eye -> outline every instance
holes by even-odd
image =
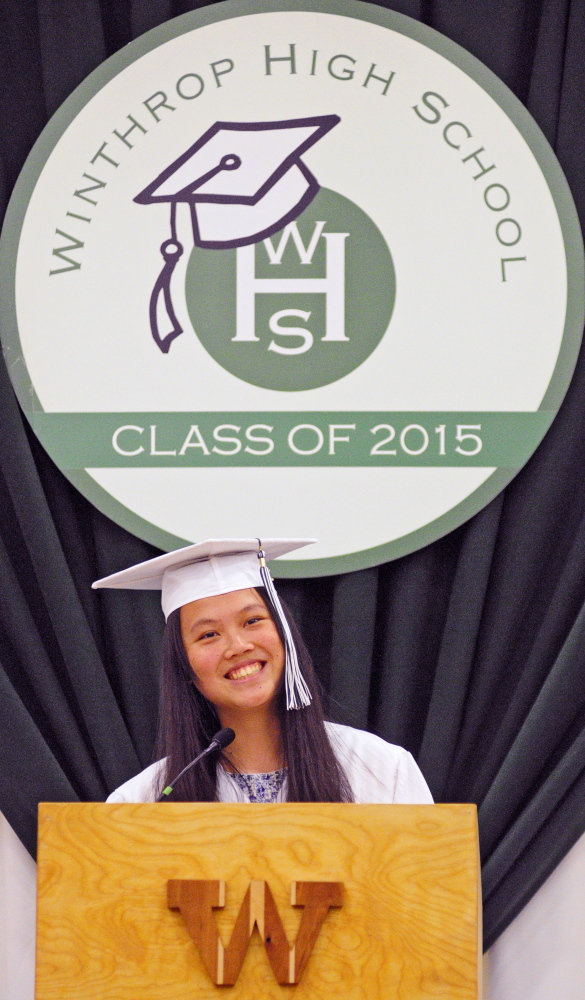
[[[209,630],[198,637],[198,641],[206,640],[207,639],[211,639],[218,635],[218,633],[217,632],[213,630]]]
[[[267,619],[261,615],[257,615],[251,617],[246,620],[246,625],[250,624],[254,625],[255,624],[264,622]]]

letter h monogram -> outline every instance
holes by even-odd
[[[279,265],[290,237],[298,250],[301,265],[310,264],[318,240],[322,236],[326,245],[326,278],[256,278],[255,273],[255,244],[237,248],[237,264],[236,335],[232,338],[232,342],[253,342],[259,340],[255,332],[255,295],[260,294],[312,293],[324,293],[326,297],[326,330],[322,341],[331,342],[345,341],[349,339],[345,334],[345,241],[349,233],[322,233],[324,222],[317,222],[313,236],[308,247],[304,246],[298,230],[297,223],[293,222],[285,226],[276,251],[270,238],[263,241],[271,264]]]

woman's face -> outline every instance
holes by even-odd
[[[232,713],[272,706],[283,676],[284,666],[284,649],[276,628],[265,603],[255,589],[246,589],[195,601],[182,607],[180,614],[181,631],[184,647],[199,690],[216,708],[221,722],[228,721]]]

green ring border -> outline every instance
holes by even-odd
[[[22,225],[32,192],[48,157],[70,123],[99,90],[134,61],[173,38],[205,25],[252,14],[278,12],[313,12],[339,15],[379,25],[416,40],[446,58],[479,84],[509,117],[534,154],[553,197],[563,236],[567,266],[567,311],[561,347],[551,379],[539,409],[557,411],[568,388],[578,356],[585,317],[585,267],[583,241],[577,212],[566,178],[549,143],[526,108],[494,73],[462,47],[428,26],[405,15],[359,0],[227,0],[180,15],[145,33],[102,63],[74,90],[48,122],[29,154],[17,181],[8,206],[0,241],[0,253],[8,262],[0,273],[0,320],[2,324],[2,341],[11,381],[23,411],[32,424],[35,411],[42,410],[24,362],[17,325],[14,289],[17,254]],[[274,575],[280,578],[306,578],[338,574],[368,568],[413,552],[454,530],[489,503],[521,470],[498,469],[477,489],[443,515],[419,529],[383,545],[339,556],[305,561],[281,560],[272,564]],[[188,540],[174,536],[132,512],[103,489],[85,470],[60,470],[101,512],[140,538],[166,551],[187,544]],[[12,368],[20,369],[20,379],[13,379]]]

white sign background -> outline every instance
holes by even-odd
[[[582,268],[578,226],[573,218],[574,259],[569,261],[557,206],[561,196],[569,217],[575,213],[559,167],[533,123],[502,84],[491,77],[491,90],[506,95],[506,111],[484,87],[491,74],[460,49],[414,22],[363,3],[352,5],[353,15],[295,9],[242,13],[254,5],[230,2],[207,9],[205,17],[230,17],[200,26],[202,10],[162,26],[180,33],[164,41],[163,28],[150,33],[124,51],[96,71],[57,115],[51,136],[33,153],[28,182],[37,171],[19,235],[13,299],[20,351],[39,406],[46,412],[222,412],[232,424],[238,411],[324,411],[536,411],[544,403],[566,334],[568,279]],[[147,301],[161,266],[159,244],[169,236],[168,205],[138,205],[132,199],[216,121],[270,121],[338,113],[342,121],[302,157],[321,185],[349,197],[376,222],[391,250],[397,275],[397,299],[388,331],[366,362],[337,382],[305,392],[279,392],[249,385],[216,364],[193,333],[182,290],[192,238],[188,206],[179,205],[179,238],[187,250],[173,278],[173,297],[184,332],[163,356],[150,337]],[[166,546],[217,536],[316,536],[319,543],[286,559],[287,575],[311,575],[374,564],[430,541],[481,508],[506,480],[492,467],[88,468],[76,482],[106,512],[148,539]],[[84,241],[79,270],[49,275],[61,262],[52,255],[57,228]],[[66,215],[84,212],[84,202],[72,196],[86,173],[107,182],[87,208],[91,224]],[[206,88],[194,101],[177,97],[176,80],[188,73],[200,73]],[[505,184],[511,203],[503,214],[488,209],[483,194],[489,183]],[[494,231],[502,215],[519,221],[522,241],[507,249]],[[445,98],[440,124],[426,122],[412,108],[432,117],[421,97],[429,90]],[[158,124],[142,102],[162,90],[176,111],[161,110]],[[295,42],[296,74],[286,62],[273,63],[267,76],[264,45],[284,57]],[[330,58],[340,54],[352,57],[332,65],[355,70],[353,79],[336,79],[327,68]],[[459,151],[445,141],[442,129],[450,121],[464,122],[473,136],[452,130]],[[131,132],[132,150],[112,133],[130,128],[130,113],[148,130]],[[229,58],[235,67],[216,84],[209,64]],[[534,134],[531,145],[507,113],[511,104]],[[478,162],[462,158],[481,147],[481,161],[496,168],[476,180]],[[577,345],[578,314],[564,371],[565,389]],[[380,78],[395,74],[385,96],[382,82],[364,79],[373,63]],[[104,141],[117,169],[101,158],[89,164]],[[481,71],[482,85],[451,58]],[[509,264],[504,282],[501,258],[520,256],[527,260]],[[548,160],[547,180],[531,146]],[[23,191],[16,192],[12,226],[23,200]],[[562,195],[552,197],[551,172]],[[425,35],[426,45],[403,31]],[[388,25],[358,19],[370,15]],[[319,54],[311,76],[313,50]],[[429,40],[452,56],[429,47]]]

